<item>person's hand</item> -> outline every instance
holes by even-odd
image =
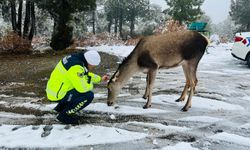
[[[102,80],[103,82],[107,82],[109,80],[109,76],[108,75],[104,75],[103,77],[102,75]]]

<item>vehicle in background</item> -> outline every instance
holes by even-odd
[[[250,68],[250,32],[239,32],[241,33],[236,33],[234,40],[234,44],[233,45],[231,54],[236,58],[247,62],[247,64]]]

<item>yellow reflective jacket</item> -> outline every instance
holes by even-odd
[[[75,88],[78,92],[83,93],[90,91],[93,89],[93,84],[96,84],[101,82],[101,78],[100,76],[88,71],[85,64],[87,64],[85,59],[84,58],[83,53],[77,53],[65,57],[57,64],[55,68],[51,74],[50,78],[47,83],[46,91],[48,99],[52,101],[57,101],[62,99],[67,93],[69,91]]]

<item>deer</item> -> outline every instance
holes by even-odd
[[[142,72],[147,74],[146,81],[146,87],[145,92],[143,96],[147,101],[143,108],[146,109],[151,107],[152,91],[158,69],[167,69],[179,66],[182,66],[184,73],[186,81],[184,88],[180,97],[174,101],[179,102],[184,102],[188,93],[188,97],[186,103],[180,111],[188,111],[189,108],[191,108],[191,104],[192,98],[194,94],[195,88],[198,82],[196,74],[198,65],[208,45],[208,41],[206,37],[199,33],[195,31],[186,30],[184,31],[171,32],[159,35],[154,35],[142,37],[130,54],[125,58],[111,77],[108,83],[107,88],[108,90],[107,105],[110,106],[114,105],[116,98],[120,92],[121,89],[124,85],[133,75],[137,73]]]

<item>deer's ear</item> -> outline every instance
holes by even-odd
[[[119,71],[117,73],[116,71],[116,75],[115,73],[113,80],[112,78],[112,82],[116,82],[116,80],[117,80],[119,75]]]
[[[112,80],[112,82],[116,82],[117,78],[116,75]]]

